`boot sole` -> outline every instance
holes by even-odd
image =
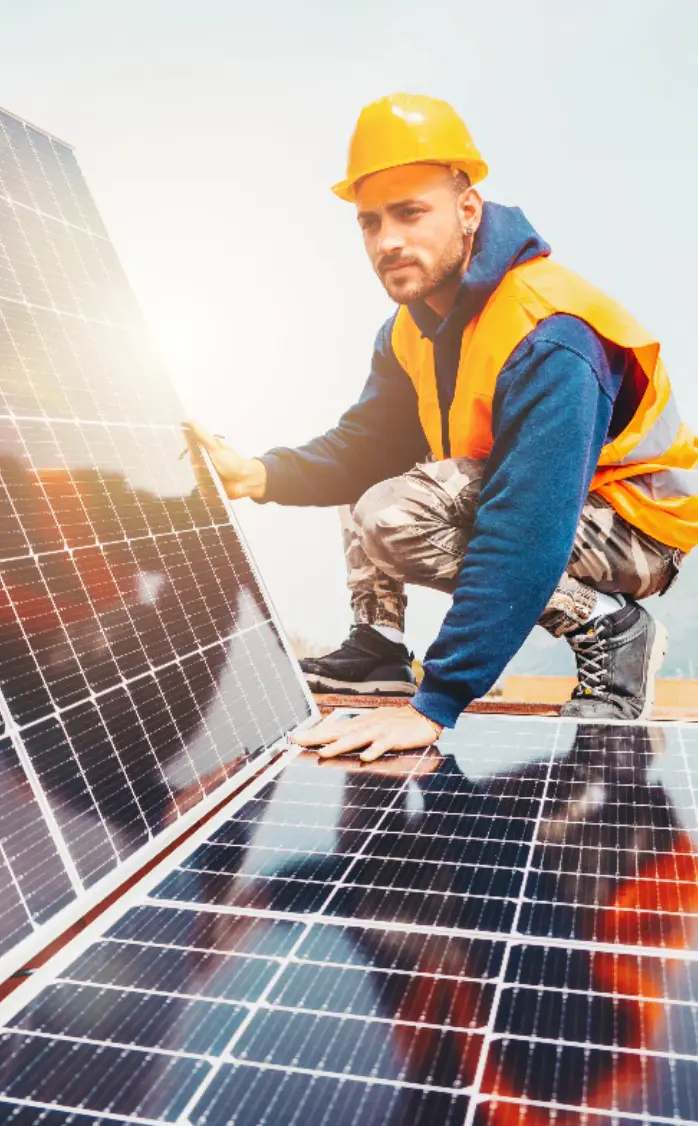
[[[417,685],[404,681],[389,681],[385,680],[360,682],[351,682],[316,676],[306,675],[306,680],[311,691],[317,693],[338,693],[350,695],[399,696],[414,696],[417,691]]]
[[[565,704],[560,712],[563,718],[574,719],[580,722],[619,722],[625,724],[636,722],[641,722],[649,718],[654,707],[656,688],[656,677],[662,665],[668,649],[668,632],[662,623],[653,618],[654,634],[647,665],[646,678],[646,693],[641,711],[633,718],[614,715],[600,716],[591,714],[587,715],[580,715],[565,712]],[[573,699],[569,704],[576,704]]]
[[[654,707],[656,687],[656,677],[662,665],[668,649],[668,634],[665,627],[655,619],[655,633],[647,671],[647,692],[642,710],[636,719],[640,720],[648,718]]]

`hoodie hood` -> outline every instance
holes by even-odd
[[[551,249],[529,222],[520,208],[485,202],[481,222],[475,237],[471,262],[461,282],[453,308],[443,321],[422,300],[408,305],[410,314],[424,336],[432,339],[439,333],[462,332],[465,327],[482,309],[507,272],[511,269],[535,257],[549,256]]]

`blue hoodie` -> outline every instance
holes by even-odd
[[[490,688],[536,624],[569,560],[578,523],[603,444],[623,426],[613,415],[625,371],[626,355],[579,319],[559,314],[542,321],[514,351],[499,375],[493,405],[493,447],[486,466],[475,522],[450,608],[424,662],[425,675],[413,705],[441,725],[452,726],[463,708]],[[336,428],[297,449],[273,449],[261,458],[269,476],[265,500],[290,505],[339,505],[353,503],[374,483],[403,473],[428,456],[428,446],[419,421],[415,389],[391,349],[392,318],[379,330],[369,377],[359,401],[344,414]],[[421,301],[408,307],[421,332],[433,341],[442,419],[447,419],[456,384],[462,334],[510,268],[551,251],[518,209],[486,202],[469,266],[450,312],[443,320]],[[448,434],[444,425],[444,450],[448,454]]]

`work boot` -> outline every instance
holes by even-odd
[[[343,693],[365,695],[410,696],[416,694],[417,688],[411,665],[411,655],[403,644],[394,642],[386,638],[369,625],[361,624],[352,627],[349,636],[338,649],[327,655],[319,658],[307,658],[300,661],[301,668],[308,682],[311,691],[321,693]]]
[[[597,618],[587,627],[566,637],[575,654],[579,681],[570,700],[561,707],[561,716],[591,720],[615,719],[627,721],[646,717],[653,707],[655,679],[666,652],[667,636],[665,628],[637,603],[628,600],[626,605],[610,614]]]

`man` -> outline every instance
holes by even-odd
[[[350,145],[347,178],[332,190],[354,204],[371,264],[399,308],[378,334],[370,376],[360,399],[333,430],[298,449],[276,449],[257,459],[242,458],[196,426],[193,431],[212,456],[230,496],[297,505],[349,505],[343,516],[355,626],[338,651],[302,664],[313,689],[410,694],[411,706],[379,709],[354,721],[329,720],[300,737],[306,746],[330,741],[326,755],[364,747],[363,760],[430,742],[471,700],[487,692],[537,622],[570,644],[576,656],[579,683],[562,714],[585,719],[633,720],[645,716],[652,703],[654,678],[665,653],[666,633],[637,601],[669,588],[685,555],[698,541],[698,440],[680,420],[657,343],[618,305],[550,258],[550,249],[518,209],[483,202],[474,186],[488,171],[465,125],[449,105],[431,98],[401,94],[381,99],[362,110]],[[453,603],[424,662],[424,678],[417,692],[402,639],[406,581],[453,593]]]

